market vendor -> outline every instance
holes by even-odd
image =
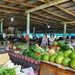
[[[70,39],[69,44],[74,47],[75,47],[75,37],[73,35]]]
[[[51,34],[49,40],[49,46],[53,46],[52,45],[55,39],[54,36],[54,34]]]
[[[47,36],[45,33],[44,36],[42,39],[41,47],[42,46],[47,46],[48,45],[48,41]]]

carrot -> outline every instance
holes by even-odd
[[[35,56],[41,56],[41,54],[37,53],[35,53]]]

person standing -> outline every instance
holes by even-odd
[[[55,39],[54,36],[54,34],[51,34],[49,40],[49,46],[53,46],[52,45]]]
[[[44,36],[42,39],[41,46],[47,46],[48,45],[48,41],[47,36],[45,33]]]
[[[70,39],[69,44],[74,47],[75,47],[75,37],[73,35]]]

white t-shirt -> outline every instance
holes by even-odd
[[[75,47],[75,42],[71,43],[70,41],[69,43],[71,46]]]
[[[52,44],[54,42],[55,38],[49,38],[49,44]]]

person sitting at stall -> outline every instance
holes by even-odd
[[[48,40],[46,34],[44,34],[44,38],[43,36],[41,46],[47,46],[48,44]]]
[[[53,46],[52,45],[55,39],[53,34],[51,34],[49,40],[49,46]]]
[[[66,38],[66,43],[69,43],[70,39],[68,35]]]
[[[75,47],[75,37],[73,35],[70,39],[69,44],[74,47]]]

